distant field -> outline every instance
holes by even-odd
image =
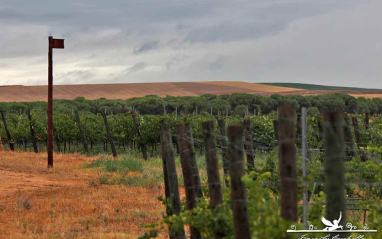
[[[269,86],[273,86],[284,87],[300,89],[311,90],[347,90],[356,91],[378,91],[382,90],[382,89],[361,88],[353,87],[332,86],[320,85],[311,84],[293,83],[258,83],[260,84]]]
[[[355,97],[382,98],[382,90],[370,90],[355,88],[348,88],[344,87],[340,90],[337,88],[322,86],[316,86],[320,89],[314,89],[314,85],[309,85],[289,83],[282,83],[260,84],[244,82],[215,81],[213,82],[184,82],[142,83],[106,84],[72,85],[56,85],[54,88],[54,99],[66,99],[70,100],[79,97],[84,97],[91,100],[100,98],[115,99],[127,99],[135,97],[143,97],[147,95],[157,95],[163,97],[167,95],[176,96],[197,96],[205,94],[214,94],[218,95],[222,94],[245,93],[263,95],[279,94],[286,95],[294,94],[303,95],[316,95],[340,92],[355,96]],[[47,101],[47,86],[0,86],[0,102],[19,102],[42,101]],[[310,86],[311,89],[301,89],[302,85],[306,87]]]
[[[100,84],[78,85],[58,85],[54,87],[54,99],[73,99],[77,97],[84,97],[87,99],[97,99],[101,98],[114,99],[126,99],[136,97],[143,97],[147,95],[157,95],[163,97],[167,95],[176,96],[197,96],[205,94],[221,94],[244,93],[267,95],[275,93],[291,92],[298,89],[273,86],[268,86],[245,82],[176,82],[172,83],[136,83],[114,84]],[[10,86],[8,87],[0,87],[0,102],[10,102],[47,101],[47,86]]]

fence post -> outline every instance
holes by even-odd
[[[110,126],[107,119],[106,113],[102,112],[102,114],[103,118],[107,133],[108,138],[110,142],[111,150],[112,148],[113,157],[117,157],[118,156],[116,150],[113,139],[110,128]]]
[[[347,160],[351,160],[355,155],[355,150],[351,127],[348,115],[345,112],[344,114],[344,119],[345,123],[344,128],[344,134],[345,138],[346,150]]]
[[[36,138],[35,134],[34,127],[31,114],[30,109],[27,109],[27,115],[28,117],[30,130],[32,142],[35,154],[36,153],[40,152],[38,150]]]
[[[195,186],[195,190],[197,195],[197,197],[203,197],[203,195],[201,187],[201,182],[199,174],[198,166],[197,164],[193,138],[191,126],[190,124],[186,124],[185,127],[187,140],[188,148],[190,156],[191,166],[192,164],[194,182]]]
[[[273,125],[275,137],[275,140],[278,141],[279,139],[279,135],[278,130],[279,132],[278,126],[279,128],[278,124],[279,125],[277,118],[276,120],[273,120]]]
[[[246,154],[247,163],[247,167],[248,171],[250,171],[254,170],[255,165],[254,162],[254,152],[252,138],[250,134],[250,118],[248,117],[247,116],[244,120],[244,146]]]
[[[84,147],[86,153],[89,153],[89,150],[85,134],[80,118],[79,113],[77,108],[75,109],[72,108],[74,112],[75,117],[77,125],[79,129],[82,140]]]
[[[191,210],[195,208],[197,200],[196,199],[196,193],[193,175],[193,169],[190,158],[190,154],[187,139],[186,129],[185,125],[180,125],[177,129],[177,138],[179,150],[182,169],[186,196],[187,210]],[[190,227],[190,239],[201,238],[200,232],[194,228]]]
[[[366,130],[369,130],[370,125],[369,124],[370,113],[365,113],[365,126]]]
[[[149,159],[148,158],[147,153],[147,149],[145,144],[144,144],[140,133],[138,119],[137,119],[135,111],[131,111],[131,113],[133,120],[136,131],[138,137],[139,143],[139,145],[142,151],[142,155],[145,160]]]
[[[175,162],[175,158],[173,150],[172,138],[170,129],[167,124],[161,124],[162,137],[162,141],[164,152],[161,153],[166,160],[166,166],[168,177],[168,183],[170,191],[171,207],[171,211],[172,215],[179,215],[181,211],[181,205],[179,193],[178,181]],[[185,234],[184,230],[177,232],[173,232],[172,238],[185,238]]]
[[[235,233],[235,238],[242,239],[250,239],[251,237],[250,233],[249,218],[247,204],[246,191],[246,187],[242,179],[245,173],[244,165],[243,148],[243,131],[241,126],[229,126],[228,129],[228,157],[230,161],[231,190],[231,194],[233,206],[233,210]]]
[[[363,146],[362,139],[358,123],[358,119],[354,116],[352,118],[353,129],[354,128],[355,137],[357,145],[358,152],[361,158],[361,161],[367,161],[367,158],[365,152],[360,148]]]
[[[294,120],[295,112],[295,108],[293,105],[289,105],[285,104],[280,106],[278,113],[279,145],[279,167],[281,183],[281,216],[286,220],[293,221],[297,221],[297,204],[298,200],[297,193],[297,183],[296,160],[295,135]]]
[[[296,137],[296,142],[297,148],[302,148],[302,141],[301,143],[302,135],[302,116],[299,112],[297,115],[296,122],[296,135],[295,139]]]
[[[303,170],[303,221],[305,229],[308,229],[308,221],[307,223],[308,217],[308,194],[306,182],[307,170],[306,164],[307,162],[307,110],[304,106],[302,109],[301,115],[302,119],[301,124],[301,142],[302,150]]]
[[[222,190],[221,183],[219,175],[219,169],[217,153],[217,148],[215,138],[215,128],[214,121],[208,121],[202,123],[203,136],[204,140],[206,158],[207,166],[208,186],[210,195],[210,208],[213,210],[217,209],[218,206],[222,204],[223,200],[222,195]],[[219,238],[223,238],[224,236],[219,230],[220,226],[215,233],[215,239]]]
[[[222,154],[223,167],[225,184],[227,188],[229,185],[228,179],[229,169],[229,162],[227,156],[227,147],[228,147],[226,131],[224,119],[218,119],[218,124],[220,136],[220,142]]]
[[[14,151],[14,143],[12,142],[12,138],[10,133],[8,127],[6,120],[6,118],[3,111],[0,111],[0,113],[2,117],[2,119],[6,133],[9,143],[10,150],[13,151]]]
[[[218,163],[217,150],[215,138],[214,121],[208,121],[202,123],[203,132],[205,148],[207,167],[208,183],[210,194],[210,203],[211,209],[215,209],[219,205],[222,203],[222,192],[220,179],[219,174],[219,167]]]
[[[161,153],[163,170],[165,191],[165,195],[166,199],[170,199],[170,188],[168,180],[167,161],[167,156],[166,152],[167,150],[167,146],[164,142],[163,135],[163,130],[160,131],[161,149]],[[166,208],[167,215],[170,216],[171,216],[171,208]]]
[[[343,116],[342,112],[328,112],[323,114],[324,143],[325,155],[324,169],[325,173],[325,182],[326,204],[326,219],[330,221],[337,220],[339,219],[341,212],[342,214],[341,224],[344,228],[346,224],[346,203],[344,194],[345,190],[344,165],[345,157],[344,147]]]

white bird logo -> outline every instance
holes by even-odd
[[[325,229],[322,230],[326,231],[333,231],[339,229],[340,227],[342,231],[343,230],[343,226],[338,224],[340,223],[342,217],[342,213],[340,210],[340,216],[338,220],[334,220],[333,223],[329,221],[323,217],[321,217],[321,220],[323,224],[327,226]]]

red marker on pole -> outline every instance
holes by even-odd
[[[64,39],[55,39],[51,36],[49,36],[49,43],[48,64],[48,151],[48,168],[53,168],[53,48],[62,49],[64,49]]]

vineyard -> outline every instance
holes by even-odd
[[[338,209],[344,212],[343,226],[363,228],[378,230],[377,234],[368,235],[364,238],[378,238],[382,231],[381,199],[382,195],[382,111],[380,99],[355,98],[343,95],[310,96],[306,97],[276,95],[265,97],[238,94],[229,96],[173,97],[163,98],[152,96],[121,101],[98,100],[90,101],[81,98],[71,101],[55,101],[54,126],[54,142],[56,155],[79,153],[95,158],[82,164],[82,170],[97,170],[98,176],[89,180],[90,185],[122,186],[138,188],[161,188],[162,218],[158,217],[144,225],[140,238],[167,237],[180,238],[295,238],[285,232],[294,225],[298,230],[321,224],[321,216],[326,216],[331,220],[338,219]],[[4,103],[0,105],[1,126],[0,130],[1,146],[5,151],[46,152],[47,126],[46,105],[42,102],[28,103]],[[91,229],[86,225],[74,238],[85,236]],[[119,226],[115,231],[123,231],[123,225]],[[341,111],[346,113],[328,113]]]

